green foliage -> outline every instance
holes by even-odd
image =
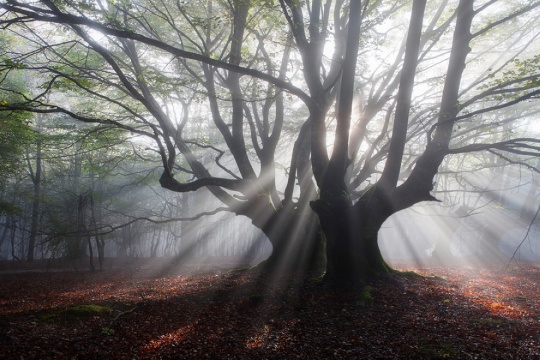
[[[5,201],[1,199],[0,200],[0,215],[16,215],[20,213],[21,213],[21,208],[12,203]]]
[[[103,327],[102,330],[102,332],[104,335],[111,336],[115,335],[115,330],[109,327]]]
[[[252,0],[251,3],[254,6],[268,7],[269,8],[273,7],[277,2],[273,0]]]
[[[492,80],[479,88],[483,90],[493,88],[506,89],[502,91],[497,91],[494,97],[497,100],[501,100],[505,98],[513,99],[523,95],[532,89],[540,88],[540,54],[533,55],[533,57],[521,60],[517,58],[510,63],[509,68],[499,75],[490,74],[489,78]]]
[[[31,114],[24,112],[15,112],[5,108],[11,104],[22,101],[27,88],[25,79],[20,71],[26,66],[20,61],[4,57],[0,59],[1,65],[0,76],[0,188],[0,192],[5,189],[10,179],[16,175],[20,170],[22,159],[24,149],[35,141],[35,135],[30,124]],[[15,214],[19,209],[13,204],[5,200],[0,199],[0,214]],[[0,48],[5,46],[8,41],[3,35],[0,39]]]
[[[25,69],[28,67],[23,62],[19,60],[14,60],[9,58],[6,58],[2,59],[2,67],[6,69],[12,69],[16,70]]]
[[[25,146],[31,143],[34,138],[34,134],[27,119],[28,115],[9,112],[0,112],[0,162],[2,163],[2,167],[0,170],[0,183],[5,180],[8,176],[13,174],[17,169],[21,160],[20,156]]]

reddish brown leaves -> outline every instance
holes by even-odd
[[[507,271],[472,268],[453,269],[441,268],[417,269],[422,274],[443,276],[447,280],[401,276],[373,284],[373,304],[362,302],[358,291],[336,292],[322,288],[315,284],[283,279],[260,278],[254,273],[217,273],[202,275],[171,275],[159,277],[127,276],[123,271],[109,270],[95,274],[71,272],[12,274],[0,276],[0,354],[7,359],[51,358],[106,359],[203,358],[410,358],[528,358],[540,355],[540,306],[538,290],[540,268],[536,266],[520,266]],[[99,305],[113,311],[79,314],[75,311],[82,304]]]

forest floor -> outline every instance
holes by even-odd
[[[4,359],[345,359],[369,358],[436,359],[540,359],[540,265],[516,264],[508,268],[453,267],[406,268],[431,277],[399,276],[373,283],[371,289],[335,291],[323,288],[318,282],[260,276],[255,271],[208,270],[201,273],[139,270],[115,268],[92,272],[86,270],[6,272],[0,275],[0,357]]]

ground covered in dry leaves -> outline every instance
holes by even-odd
[[[0,274],[0,358],[7,359],[249,359],[377,358],[524,359],[540,357],[540,305],[539,294],[540,266],[521,264],[508,269],[454,268],[415,269],[419,274],[440,276],[436,278],[400,276],[354,291],[330,291],[313,281],[303,282],[259,276],[252,271],[216,271],[204,274],[153,274],[147,271],[106,270],[93,273],[83,271]]]

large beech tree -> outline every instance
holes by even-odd
[[[23,110],[38,113],[62,113],[80,121],[122,129],[152,140],[162,164],[161,186],[176,192],[188,192],[207,187],[230,211],[246,216],[269,237],[274,250],[266,264],[272,268],[303,269],[313,265],[321,248],[326,248],[326,280],[330,283],[351,283],[390,271],[377,245],[377,233],[388,216],[421,202],[437,200],[431,193],[443,160],[453,154],[491,150],[504,159],[525,164],[540,153],[540,141],[533,137],[508,137],[494,143],[488,137],[455,141],[462,124],[483,123],[487,133],[504,122],[506,108],[520,108],[527,100],[533,109],[540,90],[539,59],[530,53],[540,33],[533,25],[538,18],[539,1],[475,1],[469,0],[428,2],[424,0],[402,1],[361,0],[265,1],[256,0],[200,1],[139,0],[135,1],[75,0],[1,1],[2,28],[20,36],[24,44],[6,50],[2,72],[20,71],[32,73],[41,84],[24,102],[2,102],[2,111]],[[80,99],[76,106],[64,106],[60,94]],[[198,124],[207,127],[207,136],[194,137],[192,129]],[[279,168],[286,167],[286,181],[281,181]],[[475,68],[465,78],[464,71],[468,64]],[[511,23],[515,30],[506,35]]]

